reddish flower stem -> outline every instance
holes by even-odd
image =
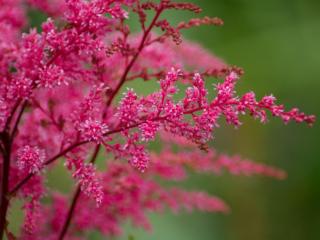
[[[144,33],[141,41],[137,51],[125,69],[125,70],[121,78],[119,83],[112,93],[107,103],[107,106],[110,106],[114,98],[117,94],[122,86],[125,82],[129,73],[135,62],[139,56],[145,45],[147,38],[149,35],[156,22],[160,16],[163,10],[162,6],[160,6],[153,19],[146,31]]]
[[[13,108],[6,122],[5,127],[4,129],[7,130],[11,127],[10,126],[13,116],[14,118],[15,113],[19,106],[22,100],[20,99],[18,99]]]
[[[6,131],[1,134],[1,139],[3,143],[4,147],[3,152],[3,156],[2,175],[1,184],[0,213],[0,239],[4,239],[3,238],[4,231],[6,227],[6,216],[9,203],[8,193],[9,189],[10,160],[11,156],[11,144],[12,142],[9,135],[7,131]]]
[[[0,148],[3,156],[3,160],[1,185],[0,204],[0,239],[3,239],[3,235],[6,228],[6,217],[9,204],[9,183],[10,171],[11,149],[13,140],[23,113],[27,105],[27,101],[24,101],[22,105],[18,115],[11,134],[9,132],[9,128],[14,114],[18,108],[20,104],[21,100],[18,100],[17,103],[13,109],[11,117],[8,119],[6,128],[1,134],[0,140],[4,146]]]
[[[59,235],[58,240],[63,240],[66,234],[71,222],[71,219],[73,215],[74,211],[76,207],[77,201],[79,198],[81,193],[81,189],[80,186],[78,186],[72,200],[72,202],[68,211],[65,222],[64,223],[62,230]]]
[[[18,129],[18,126],[21,119],[24,111],[28,104],[28,102],[29,101],[25,100],[22,105],[19,113],[17,117],[17,119],[13,127],[11,134],[11,139],[12,141]]]
[[[75,207],[76,209],[77,202],[81,194],[81,188],[79,185],[76,190],[75,194],[73,197],[72,202],[69,209],[67,216],[61,231],[58,238],[59,240],[63,240],[67,232],[71,222],[72,217],[74,213]],[[90,159],[90,163],[94,164],[96,160],[101,147],[100,143],[99,145],[96,146],[96,147],[91,160]]]

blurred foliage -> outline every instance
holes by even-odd
[[[245,117],[243,126],[238,130],[225,126],[217,131],[213,146],[222,152],[232,154],[239,153],[241,156],[281,167],[288,171],[289,176],[287,180],[280,182],[265,178],[252,178],[229,176],[192,176],[185,185],[186,188],[204,190],[221,197],[232,207],[232,213],[226,216],[200,213],[174,215],[167,213],[158,215],[152,214],[153,231],[149,233],[134,228],[128,223],[123,237],[115,239],[156,240],[191,240],[195,239],[208,240],[216,239],[223,240],[283,240],[320,239],[320,200],[319,123],[312,128],[301,125],[291,124],[284,126],[278,119],[264,125]],[[219,16],[226,22],[222,28],[205,27],[184,31],[185,37],[203,44],[207,49],[215,53],[229,63],[243,67],[246,73],[239,85],[238,90],[241,93],[248,90],[254,90],[259,97],[272,93],[288,107],[297,106],[308,113],[319,115],[320,63],[320,0],[191,0],[204,8],[202,15]],[[65,192],[70,191],[70,179],[61,173],[63,168],[59,167],[50,174],[48,186],[56,186]],[[165,16],[176,23],[192,15],[185,12],[180,13],[172,12]],[[30,12],[31,26],[38,26],[45,16]],[[140,84],[136,85],[142,93],[153,84],[144,86]],[[100,239],[99,234],[92,233],[89,239]],[[21,216],[13,219],[21,222]]]

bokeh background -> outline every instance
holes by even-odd
[[[152,215],[153,233],[147,233],[128,227],[126,234],[121,240],[127,239],[130,234],[137,240],[197,240],[281,240],[285,239],[296,240],[320,239],[320,130],[318,122],[313,128],[292,123],[285,126],[277,118],[264,125],[245,117],[243,126],[238,130],[228,127],[220,128],[213,144],[219,151],[231,154],[238,153],[242,156],[281,167],[288,172],[288,180],[278,181],[262,177],[206,176],[193,176],[186,185],[191,189],[202,189],[222,197],[232,208],[231,214],[225,215],[204,214],[200,213],[173,215],[174,214]],[[246,73],[238,86],[239,92],[254,90],[259,97],[272,93],[288,107],[297,106],[308,113],[313,113],[319,116],[320,106],[320,0],[192,0],[191,2],[198,4],[204,9],[202,15],[217,16],[222,18],[226,24],[222,27],[201,27],[185,31],[184,36],[201,44],[229,63],[243,67]],[[178,14],[174,12],[166,16],[174,22],[185,19],[190,16],[184,12]]]
[[[288,172],[288,180],[278,181],[262,177],[208,176],[192,176],[184,186],[189,189],[200,189],[221,197],[231,206],[232,212],[228,215],[196,213],[175,215],[168,213],[150,215],[153,225],[153,232],[146,232],[132,228],[128,222],[125,228],[125,234],[121,237],[113,240],[192,240],[196,239],[203,240],[281,240],[285,239],[296,240],[320,239],[320,130],[318,122],[313,128],[302,125],[290,124],[284,127],[280,120],[273,119],[270,123],[263,125],[249,118],[245,118],[243,126],[238,130],[225,126],[218,130],[213,146],[221,152],[232,154],[238,153],[242,156],[258,161],[281,167]],[[185,31],[184,36],[201,44],[230,64],[243,67],[246,73],[238,86],[239,93],[249,90],[255,91],[259,97],[272,93],[288,107],[299,106],[304,112],[320,115],[320,0],[189,0],[203,7],[203,15],[220,16],[225,22],[224,27],[202,27]],[[68,192],[65,182],[69,180],[61,176],[61,171],[57,170],[51,177],[50,183],[59,181],[62,189]],[[180,13],[172,12],[165,16],[175,22],[185,20],[192,15],[185,12]],[[31,12],[32,23],[36,26],[43,17],[36,12]],[[102,239],[94,233],[90,239]],[[13,217],[18,222],[21,217]]]

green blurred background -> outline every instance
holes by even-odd
[[[320,174],[319,141],[320,131],[318,122],[313,128],[302,125],[290,124],[284,127],[280,120],[273,119],[268,125],[263,125],[249,118],[245,118],[243,126],[238,130],[225,126],[217,131],[217,135],[213,144],[219,151],[231,154],[239,153],[243,157],[278,166],[286,170],[290,176],[284,182],[261,177],[210,176],[192,176],[185,186],[186,188],[204,190],[221,197],[231,206],[232,212],[227,215],[220,215],[199,213],[175,215],[168,213],[158,215],[152,214],[153,231],[149,233],[132,228],[128,223],[124,235],[116,240],[131,239],[131,235],[136,240],[214,240],[281,240],[286,239],[293,240],[320,239]],[[210,27],[201,27],[183,32],[185,37],[198,42],[230,64],[238,65],[244,68],[246,73],[238,86],[238,92],[242,93],[249,90],[255,91],[259,97],[272,93],[288,107],[298,106],[305,112],[319,115],[320,65],[320,0],[189,0],[203,7],[202,15],[219,16],[226,22],[222,28]],[[192,15],[185,12],[179,13],[173,12],[165,16],[174,22],[185,20]],[[58,172],[50,177],[59,176],[56,180],[65,181]],[[31,13],[33,19],[39,18],[39,14]],[[93,235],[91,239],[102,239]]]
[[[198,213],[175,215],[171,214],[151,215],[153,226],[153,232],[147,233],[128,227],[126,234],[122,239],[128,239],[128,235],[132,234],[136,240],[192,240],[196,239],[207,240],[281,240],[286,239],[295,240],[320,239],[320,159],[319,142],[320,130],[318,122],[313,128],[292,123],[285,126],[277,118],[264,125],[245,117],[243,126],[238,130],[228,127],[219,128],[214,144],[218,150],[232,154],[237,153],[255,160],[281,167],[287,171],[289,176],[284,182],[261,177],[247,178],[227,175],[218,177],[212,176],[193,176],[186,185],[191,189],[201,189],[222,197],[232,208],[231,215],[219,215]],[[320,111],[320,0],[191,0],[203,8],[202,15],[219,16],[226,22],[222,28],[202,27],[185,31],[184,36],[201,44],[229,63],[244,67],[245,76],[238,86],[239,92],[254,90],[259,97],[272,93],[288,107],[298,106],[305,112],[319,115]],[[178,14],[174,11],[168,18],[174,21],[184,20],[189,15],[184,12]]]

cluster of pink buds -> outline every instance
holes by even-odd
[[[44,157],[45,159],[44,153],[37,147],[31,147],[27,145],[22,148],[18,150],[17,163],[18,168],[23,171],[24,170],[28,172],[29,173],[36,173],[41,169],[44,162]]]
[[[224,121],[237,128],[242,124],[241,115],[248,114],[264,123],[271,116],[281,118],[285,124],[291,121],[313,125],[316,116],[304,114],[296,108],[286,111],[283,105],[278,105],[274,96],[266,96],[258,101],[253,92],[237,95],[236,88],[243,72],[240,68],[231,66],[198,45],[183,39],[181,31],[202,25],[222,26],[223,21],[215,17],[194,18],[177,24],[171,23],[161,15],[168,10],[183,11],[200,14],[201,8],[191,3],[175,2],[171,0],[150,1],[132,0],[0,0],[0,224],[0,239],[41,239],[85,239],[88,232],[97,231],[106,236],[121,234],[123,223],[130,219],[137,226],[147,229],[151,227],[146,212],[156,212],[168,208],[174,212],[196,210],[211,212],[228,212],[230,207],[220,199],[204,192],[165,187],[158,182],[159,178],[169,181],[183,181],[190,171],[216,174],[227,173],[247,176],[260,175],[281,179],[286,178],[286,173],[279,169],[239,157],[219,154],[211,147],[210,142],[214,137],[214,130],[220,126],[219,122]],[[46,186],[47,174],[58,162],[62,162],[75,184],[69,194],[63,194]],[[9,210],[17,199],[22,202],[25,219],[19,232],[11,232],[13,223],[8,220]],[[29,29],[28,11],[31,7],[44,13],[49,17],[41,26],[41,30]],[[149,94],[140,94],[134,88],[125,90],[126,84],[132,81],[142,84],[146,81],[153,81],[158,88]],[[138,17],[140,32],[133,32],[127,21]],[[158,142],[159,150],[155,151],[148,145],[153,141]]]

